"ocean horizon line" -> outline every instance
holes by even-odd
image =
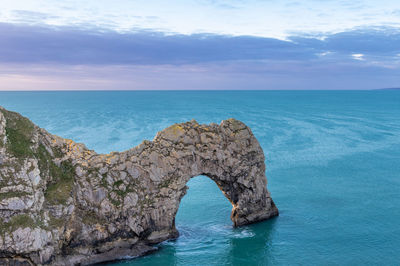
[[[171,89],[134,89],[102,90],[90,90],[84,89],[80,90],[71,90],[65,89],[61,90],[57,89],[51,90],[14,90],[10,89],[2,90],[0,88],[0,92],[127,92],[131,91],[144,92],[187,92],[199,92],[203,91],[208,92],[217,91],[215,92],[227,91],[231,92],[236,91],[240,92],[249,91],[255,92],[260,91],[275,91],[273,92],[282,91],[290,92],[297,91],[316,91],[320,92],[325,91],[378,91],[386,90],[395,91],[400,90],[400,88],[378,88],[374,89]]]

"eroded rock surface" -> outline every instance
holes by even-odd
[[[214,180],[233,206],[231,218],[235,226],[253,223],[279,214],[266,187],[264,156],[262,149],[250,129],[241,122],[233,119],[224,120],[219,124],[201,125],[194,121],[173,125],[158,133],[153,141],[144,141],[138,146],[127,151],[107,154],[98,154],[81,144],[53,135],[31,123],[28,119],[0,107],[0,264],[13,264],[22,265],[43,264],[64,265],[87,264],[142,255],[154,249],[151,245],[178,236],[174,222],[180,201],[186,192],[188,180],[194,176],[205,175]]]

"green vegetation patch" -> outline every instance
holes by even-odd
[[[45,192],[45,197],[49,204],[65,204],[70,197],[72,192],[73,186],[75,169],[70,161],[62,161],[60,167],[55,167],[50,169],[50,174],[53,178],[52,182],[48,186]]]
[[[56,147],[52,147],[52,150],[55,158],[61,158],[63,157],[63,153],[60,148]]]
[[[16,157],[22,159],[33,156],[32,145],[32,139],[34,130],[34,126],[32,122],[28,119],[22,116],[17,113],[4,110],[1,110],[6,119],[6,127],[7,147],[9,152]]]
[[[46,174],[52,177],[52,181],[47,187],[45,194],[46,201],[50,204],[65,204],[68,199],[71,195],[73,184],[75,172],[75,168],[70,161],[62,161],[59,167],[54,162],[51,155],[42,144],[40,144],[36,155],[38,160],[38,165],[41,173]]]
[[[36,226],[34,225],[36,225],[34,221],[29,215],[25,214],[19,214],[21,215],[16,215],[11,218],[8,223],[0,223],[0,233],[16,231],[15,230],[18,228],[24,228],[29,227],[31,228]]]
[[[58,228],[63,227],[65,222],[66,222],[65,219],[59,218],[57,218],[53,216],[50,214],[49,213],[49,218],[50,218],[48,223],[50,228]]]
[[[117,207],[118,207],[123,203],[118,199],[112,199],[109,195],[108,198],[113,205]]]
[[[121,180],[117,180],[119,181],[115,181],[113,185],[115,187],[119,187],[122,183],[123,185],[123,181]]]
[[[59,172],[59,168],[53,161],[53,159],[51,155],[47,150],[43,144],[40,144],[37,151],[36,156],[38,160],[38,164],[40,172],[43,174],[48,174],[52,175],[57,173]]]
[[[14,191],[7,191],[9,192],[0,193],[0,201],[1,201],[8,198],[19,197],[17,198],[23,197],[27,195],[28,195],[30,194],[26,192]]]
[[[97,176],[99,171],[99,168],[95,167],[91,167],[93,168],[88,168],[87,171],[87,175],[88,177]]]
[[[105,174],[103,174],[100,182],[100,185],[105,188],[108,188],[108,184],[106,179],[107,177],[107,175]]]

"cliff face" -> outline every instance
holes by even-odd
[[[179,236],[174,223],[180,201],[187,191],[186,184],[191,177],[205,175],[214,180],[233,206],[231,218],[235,226],[253,223],[279,214],[274,204],[266,187],[264,156],[262,149],[249,128],[239,121],[233,119],[225,120],[220,124],[200,125],[194,121],[174,125],[158,133],[153,141],[144,141],[140,145],[125,152],[105,154],[98,154],[83,145],[48,133],[17,113],[8,111],[0,107],[0,264],[20,263],[21,265],[40,264],[68,265],[93,263],[141,255],[153,249],[150,245]]]

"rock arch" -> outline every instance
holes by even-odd
[[[225,120],[219,124],[201,125],[194,121],[173,125],[158,133],[153,141],[145,141],[137,147],[121,153],[98,154],[81,144],[49,134],[18,114],[0,108],[0,209],[3,224],[0,236],[0,262],[17,259],[36,264],[42,263],[74,265],[100,262],[124,257],[141,255],[153,248],[149,245],[176,237],[175,218],[181,200],[187,189],[186,183],[194,176],[205,175],[215,182],[233,206],[231,218],[235,227],[263,220],[278,215],[278,211],[266,187],[264,156],[262,149],[249,128],[241,122],[234,119]]]
[[[259,144],[248,127],[234,119],[224,120],[220,125],[213,124],[209,126],[199,125],[194,121],[182,124],[174,125],[157,134],[154,143],[162,143],[168,141],[167,148],[173,151],[172,155],[178,167],[173,171],[161,173],[161,177],[171,180],[171,185],[177,188],[178,199],[173,206],[179,206],[180,200],[186,192],[186,184],[190,178],[200,175],[206,176],[213,180],[233,206],[231,218],[235,226],[247,224],[266,219],[277,214],[277,210],[266,187],[267,183],[265,173],[264,154]]]

